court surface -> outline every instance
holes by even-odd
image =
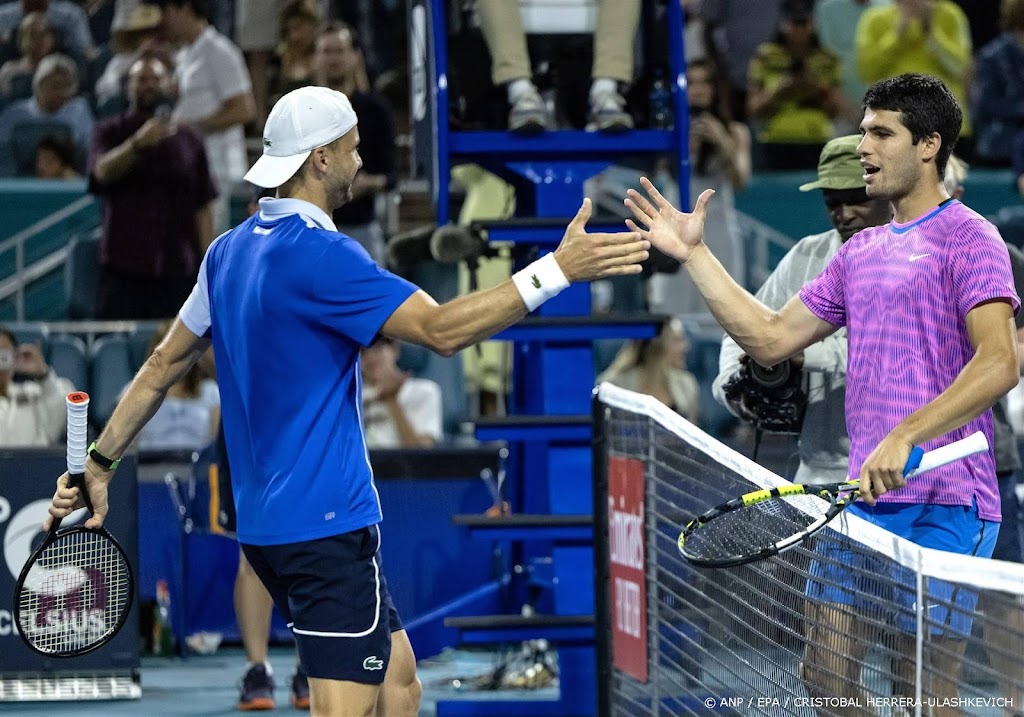
[[[246,713],[235,711],[239,684],[245,663],[244,654],[239,647],[222,648],[213,656],[191,656],[186,659],[144,657],[142,661],[142,679],[143,695],[141,700],[76,702],[72,710],[76,717],[92,717],[126,715],[152,717],[209,717],[238,714],[309,714],[292,709],[289,702],[291,676],[294,671],[294,652],[286,648],[273,648],[270,655],[276,686],[277,709],[272,712]],[[464,680],[490,672],[496,664],[497,654],[488,652],[452,650],[420,663],[419,674],[425,688],[419,717],[434,717],[436,701],[452,699],[506,700],[556,699],[557,687],[526,691],[473,691],[457,690],[450,686],[453,679]],[[37,703],[0,703],[0,713],[6,717],[68,714],[69,703],[41,702]]]

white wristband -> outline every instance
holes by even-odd
[[[539,259],[513,275],[512,279],[529,311],[533,311],[547,300],[554,297],[570,285],[554,257],[553,253],[548,253]]]

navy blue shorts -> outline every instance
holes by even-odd
[[[296,639],[301,662],[308,676],[374,685],[382,684],[390,658],[392,633],[403,628],[392,602],[381,567],[379,528],[374,525],[348,533],[315,540],[280,545],[258,546],[242,544],[243,551],[285,618]]]

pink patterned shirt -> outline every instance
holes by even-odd
[[[995,299],[1010,301],[1016,314],[1021,304],[1015,292],[1007,249],[994,225],[953,199],[908,224],[897,223],[866,229],[849,240],[818,277],[801,288],[800,298],[814,314],[826,322],[848,328],[849,351],[845,416],[851,441],[849,476],[857,477],[867,456],[898,423],[947,389],[974,355],[965,323],[968,312],[980,303]],[[976,500],[980,518],[1000,522],[1001,512],[993,456],[990,450],[909,480],[903,489],[883,495],[880,502],[970,506]],[[982,430],[992,443],[992,415],[990,409],[968,424],[922,446],[927,451]]]

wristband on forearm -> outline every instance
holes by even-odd
[[[112,471],[116,470],[122,459],[112,459],[105,456],[99,452],[96,446],[96,441],[93,441],[87,451],[87,455],[96,463],[106,471]]]
[[[556,295],[569,286],[569,282],[559,266],[553,254],[549,253],[529,265],[512,276],[513,281],[529,311],[533,311],[543,303]]]

